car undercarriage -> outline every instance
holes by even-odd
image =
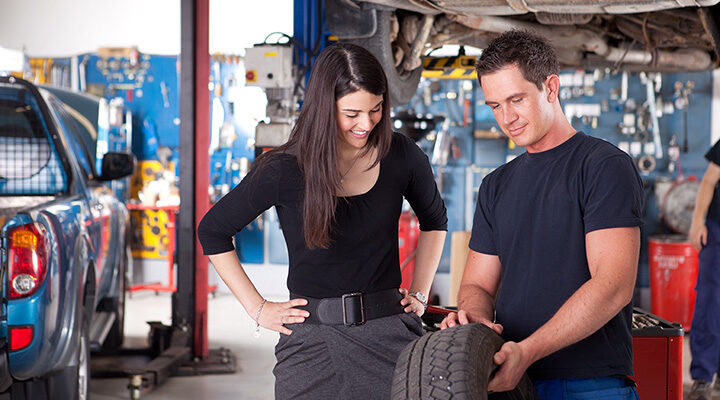
[[[489,1],[455,0],[362,0],[328,0],[326,17],[330,31],[340,39],[355,42],[367,48],[380,59],[395,94],[393,104],[405,103],[412,95],[420,76],[423,56],[447,44],[484,48],[489,41],[506,31],[514,29],[532,30],[545,36],[556,46],[563,67],[620,69],[633,71],[664,72],[709,70],[716,66],[720,41],[717,18],[720,12],[719,0],[677,1],[654,1],[632,0],[600,1],[499,0]]]

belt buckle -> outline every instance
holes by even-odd
[[[366,322],[365,317],[363,299],[361,292],[355,292],[349,293],[341,295],[342,302],[343,322],[344,326],[353,326],[362,325]],[[355,298],[359,299],[360,312],[361,316],[361,320],[356,322],[348,322],[348,319],[346,309],[346,299],[352,299]]]

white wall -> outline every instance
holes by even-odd
[[[180,53],[180,0],[0,0],[0,47],[25,51],[28,56],[65,56],[94,51],[99,47],[124,47],[137,46],[141,52],[150,54],[175,55]],[[263,41],[266,35],[274,31],[282,31],[292,36],[293,0],[267,0],[260,2],[241,0],[210,0],[210,53],[244,54],[244,48]]]

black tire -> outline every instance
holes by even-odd
[[[391,395],[391,400],[430,400],[434,399],[475,400],[488,400],[487,384],[496,369],[492,359],[504,342],[502,338],[484,324],[469,324],[427,334],[408,345],[399,355],[394,374]],[[527,400],[536,399],[532,384],[525,374],[514,391],[490,394],[490,399]]]
[[[124,337],[124,322],[127,280],[127,272],[131,265],[130,251],[126,248],[122,256],[123,261],[120,266],[119,277],[118,297],[111,300],[111,308],[115,316],[115,320],[106,338],[101,347],[102,354],[105,354],[117,352],[122,346]]]
[[[94,283],[94,274],[88,279],[93,279],[87,282],[85,286],[83,306],[80,323],[79,339],[76,356],[76,366],[70,369],[70,375],[69,379],[63,376],[52,376],[49,380],[49,393],[68,393],[68,395],[62,397],[74,400],[89,400],[90,362],[91,353],[90,348],[90,325],[93,313],[92,306],[95,293]],[[64,390],[65,387],[70,387],[69,391]]]
[[[71,400],[89,400],[90,360],[91,355],[89,330],[91,317],[91,308],[86,304],[83,310],[78,344],[75,357],[76,365],[66,370],[66,373],[48,377],[48,391],[50,399],[61,398],[65,398]]]
[[[74,376],[75,388],[74,393],[75,397],[70,398],[74,400],[89,400],[90,361],[90,356],[89,319],[86,314],[85,322],[83,324],[77,356],[77,366],[74,370]]]
[[[57,399],[78,400],[89,400],[90,358],[89,321],[86,312],[83,317],[79,340],[75,357],[75,366],[66,368],[59,372],[40,378],[15,383],[10,387],[10,400],[53,400]]]
[[[422,67],[409,71],[404,70],[401,65],[396,68],[394,58],[393,45],[391,42],[391,19],[393,16],[393,12],[384,10],[376,10],[377,16],[377,28],[375,34],[368,38],[346,40],[349,42],[357,44],[365,48],[369,51],[378,59],[382,66],[387,77],[389,88],[390,102],[392,107],[401,106],[407,104],[416,93],[422,72]]]

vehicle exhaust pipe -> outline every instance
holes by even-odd
[[[615,63],[619,61],[628,64],[646,65],[655,68],[669,68],[689,70],[706,70],[712,68],[712,59],[707,52],[696,49],[683,49],[675,51],[658,50],[652,51],[625,49],[609,46],[605,40],[598,34],[589,30],[568,26],[556,26],[551,28],[537,23],[525,22],[503,17],[486,16],[449,15],[448,18],[456,22],[471,28],[488,32],[503,33],[510,30],[517,29],[531,30],[546,37],[554,44],[559,47],[580,49],[598,54],[606,60]]]

